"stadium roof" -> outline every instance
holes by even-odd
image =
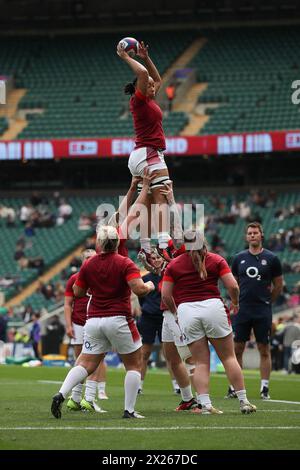
[[[179,24],[184,27],[192,23],[213,24],[220,22],[244,22],[264,20],[277,21],[287,19],[300,20],[300,0],[288,0],[284,2],[280,0],[184,0],[160,0],[150,3],[145,3],[138,0],[128,0],[124,2],[120,0],[88,0],[0,0],[0,31],[40,29],[44,30],[78,28],[96,28],[100,29],[120,27],[124,29],[132,25],[152,28],[157,24],[162,25]]]

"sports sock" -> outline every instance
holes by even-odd
[[[190,384],[189,386],[181,388],[180,387],[182,399],[184,401],[190,401],[193,397],[193,396]]]
[[[97,387],[97,383],[96,381],[88,380],[86,381],[85,394],[85,399],[90,402],[94,402],[94,401],[96,397]]]
[[[172,383],[173,389],[175,392],[177,388],[178,389],[180,388],[176,380],[177,379],[172,379]]]
[[[262,379],[261,382],[261,392],[264,387],[269,388],[269,380]]]
[[[198,404],[200,404],[204,407],[208,408],[212,408],[212,404],[210,399],[209,394],[197,394],[197,400]]]
[[[140,239],[141,249],[142,249],[147,253],[151,253],[151,239],[149,238],[142,238]]]
[[[70,391],[76,385],[85,380],[88,375],[88,373],[86,369],[82,366],[79,365],[74,367],[74,368],[70,370],[61,387],[59,391],[63,396],[65,398]]]
[[[79,384],[74,387],[73,386],[72,393],[72,398],[75,402],[79,403],[81,401],[83,385],[84,384],[80,383]]]
[[[166,249],[168,246],[168,242],[170,238],[169,234],[166,232],[159,232],[158,234],[158,238],[159,248],[164,249]]]
[[[131,413],[134,411],[137,396],[138,390],[140,387],[141,380],[141,376],[140,372],[133,370],[129,370],[126,374],[124,382],[125,396],[125,407],[124,409]]]
[[[98,382],[98,392],[103,392],[105,393],[106,382]]]
[[[236,393],[240,402],[243,401],[248,401],[247,398],[246,394],[246,390],[238,390],[240,391],[236,391]]]

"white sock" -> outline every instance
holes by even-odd
[[[231,391],[235,391],[233,385],[231,385],[229,386]]]
[[[191,389],[191,385],[188,386],[183,388],[180,388],[181,392],[182,400],[185,401],[190,401],[193,397],[192,391]]]
[[[142,249],[147,253],[151,253],[151,239],[149,238],[142,238],[140,239],[141,249]]]
[[[106,382],[98,382],[98,392],[105,392]]]
[[[170,238],[169,234],[166,232],[159,232],[158,234],[158,238],[159,248],[164,249],[166,249],[168,246],[168,242]]]
[[[176,380],[177,379],[172,379],[172,383],[174,391],[177,391],[175,390],[180,388]]]
[[[127,410],[131,414],[134,410],[139,387],[140,389],[141,380],[141,376],[140,372],[133,370],[129,370],[126,374],[124,382],[125,396],[125,410]]]
[[[73,387],[81,382],[83,382],[89,374],[88,373],[86,369],[82,366],[79,365],[74,367],[74,368],[70,370],[61,387],[59,391],[63,396],[65,398],[68,394],[73,388]]]
[[[269,388],[269,380],[262,379],[261,382],[261,392],[264,386],[265,387]]]
[[[198,404],[200,403],[203,407],[210,408],[212,407],[212,404],[210,399],[209,394],[197,394],[197,400]]]
[[[246,394],[246,390],[239,390],[241,391],[236,391],[236,393],[240,402],[243,401],[248,401],[247,398]]]
[[[96,398],[97,386],[97,382],[92,380],[88,380],[86,381],[85,394],[85,399],[90,402],[94,402],[95,398]]]
[[[82,395],[83,384],[81,383],[79,383],[79,384],[74,387],[73,386],[72,393],[72,398],[75,402],[80,403]]]

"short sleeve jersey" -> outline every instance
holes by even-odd
[[[198,271],[196,271],[189,253],[187,252],[172,260],[167,267],[164,276],[163,281],[168,281],[174,283],[173,297],[177,305],[186,302],[190,302],[201,301],[213,298],[221,298],[218,283],[219,278],[231,271],[225,259],[219,255],[214,253],[208,252],[205,258],[205,265],[207,273],[207,277],[205,280],[201,279]]]
[[[131,308],[130,299],[131,291],[127,282],[135,278],[140,278],[140,271],[133,261],[116,253],[101,253],[87,260],[81,268],[75,284],[84,289],[88,289],[91,294],[91,298],[88,306],[87,317],[89,318],[93,317],[114,316],[118,315],[131,316]]]
[[[269,250],[263,249],[262,252],[256,255],[251,254],[249,250],[245,250],[237,254],[234,258],[232,265],[232,272],[238,281],[240,289],[240,306],[247,305],[271,305],[271,295],[272,279],[282,275],[282,269],[281,264],[277,256]]]
[[[66,284],[65,293],[65,297],[73,297],[72,312],[71,319],[73,323],[82,326],[86,323],[87,307],[90,296],[86,295],[79,298],[74,296],[73,290],[72,288],[75,283],[79,273],[75,273],[69,278]]]
[[[143,95],[140,90],[136,90],[135,94],[130,98],[130,110],[133,116],[134,127],[136,138],[135,140],[136,148],[145,147],[150,147],[163,150],[166,148],[165,138],[162,123],[163,114],[156,101]]]

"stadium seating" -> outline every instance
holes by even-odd
[[[94,213],[99,204],[103,202],[113,203],[117,204],[117,199],[104,197],[98,198],[71,197],[67,199],[73,209],[72,218],[61,225],[48,228],[36,228],[34,237],[25,237],[27,246],[25,249],[25,256],[32,257],[42,256],[44,260],[46,269],[57,262],[73,250],[91,234],[93,233],[93,229],[82,231],[78,230],[78,223],[79,217],[82,212],[88,213]],[[34,280],[37,276],[37,269],[26,269],[21,271],[16,261],[14,261],[14,255],[17,241],[20,236],[24,235],[24,227],[18,220],[15,227],[7,227],[4,219],[0,224],[1,228],[0,233],[0,242],[1,246],[0,261],[0,276],[17,276],[18,280],[17,285],[21,288]],[[11,207],[17,212],[27,200],[20,198],[0,198],[0,205]],[[6,292],[6,300],[19,290],[10,288]],[[53,203],[50,202],[50,210],[55,213],[56,209]]]
[[[197,68],[198,82],[208,82],[208,87],[205,92],[200,95],[199,103],[219,103],[219,107],[213,110],[209,110],[210,119],[201,130],[200,134],[210,134],[232,132],[295,129],[299,128],[299,107],[291,103],[292,87],[292,82],[299,77],[299,62],[300,30],[296,26],[285,27],[229,29],[201,32],[209,40],[189,65]]]
[[[40,114],[34,112],[28,113],[29,124],[18,136],[18,138],[55,138],[133,136],[132,116],[123,115],[128,109],[128,98],[123,93],[124,85],[133,79],[133,75],[127,65],[122,62],[116,53],[116,45],[121,35],[111,34],[104,35],[56,37],[35,39],[31,38],[8,38],[0,43],[0,55],[2,72],[15,77],[16,86],[29,90],[18,105],[21,110],[41,110]],[[196,34],[192,32],[179,32],[171,36],[167,33],[158,32],[156,33],[145,33],[144,38],[145,42],[150,44],[151,55],[162,74],[170,65],[191,42]],[[187,122],[185,113],[170,113],[165,123],[167,135],[177,135]]]
[[[73,209],[72,218],[62,225],[51,228],[35,228],[35,236],[26,239],[27,243],[32,241],[33,245],[25,250],[27,256],[43,256],[46,269],[68,254],[94,232],[93,228],[86,231],[78,231],[78,220],[81,213],[93,214],[100,203],[108,203],[117,206],[118,202],[116,197],[102,197],[79,196],[67,198]],[[249,199],[249,193],[240,193],[236,195],[222,195],[218,198],[223,208],[216,208],[213,199],[214,194],[176,194],[177,202],[184,203],[204,204],[205,217],[215,217],[214,228],[205,230],[208,241],[212,241],[213,232],[217,232],[222,241],[226,258],[230,262],[233,255],[245,246],[244,237],[245,220],[237,217],[234,223],[226,223],[219,221],[220,216],[228,214],[233,201],[244,201]],[[265,241],[269,240],[270,236],[300,226],[300,215],[295,215],[280,220],[276,215],[279,209],[286,209],[300,205],[300,192],[279,192],[274,201],[269,203],[262,207],[250,201],[250,207],[257,217],[261,218],[265,231]],[[30,269],[20,271],[13,259],[17,240],[23,233],[25,227],[18,221],[15,227],[7,228],[2,220],[0,235],[1,250],[0,259],[0,278],[9,275],[20,277],[16,285],[22,287],[36,279],[38,271]],[[42,293],[36,292],[23,303],[37,309],[44,307],[49,308],[55,300],[46,300]],[[280,259],[291,265],[295,262],[300,262],[300,251],[286,246],[280,251],[276,252]],[[0,204],[12,207],[16,210],[26,201],[21,198],[6,198],[0,200]],[[295,283],[299,282],[299,273],[291,272],[284,275],[287,287],[290,292]],[[17,287],[5,289],[6,299],[16,293]],[[62,281],[60,274],[53,277],[49,282],[54,284]],[[130,257],[137,263],[137,252],[130,249]]]
[[[7,130],[8,126],[8,122],[6,118],[4,118],[0,117],[0,136]]]

